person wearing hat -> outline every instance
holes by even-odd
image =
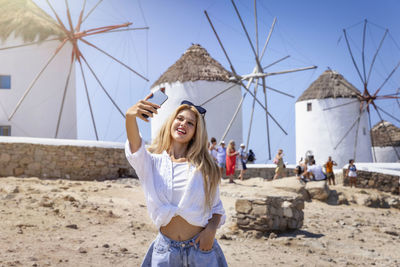
[[[246,171],[247,168],[246,163],[247,155],[245,151],[245,145],[242,143],[240,146],[238,157],[238,162],[237,167],[238,165],[238,170],[240,170],[240,172],[239,179],[242,180],[244,179],[244,175]]]
[[[217,163],[219,167],[221,173],[221,177],[224,172],[224,170],[226,167],[226,150],[225,143],[226,142],[222,141],[220,142],[220,146],[216,148],[216,155]]]

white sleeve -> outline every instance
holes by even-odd
[[[220,198],[220,194],[219,187],[218,185],[216,192],[213,203],[212,212],[210,213],[214,214],[218,214],[222,215],[219,223],[218,228],[222,226],[225,223],[226,217],[225,211],[221,200]]]
[[[147,181],[149,179],[151,179],[153,172],[153,162],[151,154],[145,149],[144,142],[142,138],[141,140],[141,145],[139,149],[134,153],[132,153],[130,147],[129,140],[126,141],[125,146],[125,154],[128,161],[133,168],[134,168],[137,175],[143,186]]]

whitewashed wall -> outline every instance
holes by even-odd
[[[153,91],[161,87],[165,87],[165,91],[169,98],[162,106],[158,114],[151,121],[151,136],[154,138],[162,125],[169,116],[180,104],[182,100],[188,100],[197,105],[201,104],[233,84],[220,81],[197,81],[184,83],[176,82],[172,84],[165,83],[151,89]],[[235,85],[234,87],[203,106],[207,111],[205,116],[208,134],[209,138],[214,137],[219,141],[230,121],[241,99],[241,90],[239,85]],[[240,110],[235,120],[231,129],[224,140],[227,142],[232,139],[238,144],[243,143],[242,130],[242,111]]]
[[[374,147],[375,153],[374,155],[376,156],[375,161],[378,162],[400,162],[396,154],[396,152],[397,150],[397,154],[400,155],[400,147]],[[372,152],[373,154],[373,149]]]
[[[354,101],[352,98],[327,98],[329,99],[308,100],[295,103],[296,121],[296,159],[298,162],[302,156],[304,158],[306,151],[312,151],[316,160],[317,164],[324,164],[330,155],[338,164],[337,168],[342,168],[350,159],[354,158],[354,147],[356,131],[356,125],[347,136],[335,150],[334,148],[356,120],[359,114],[360,103],[358,102],[333,109],[324,111],[323,109]],[[358,162],[372,162],[371,145],[368,123],[367,112],[361,116],[358,134],[357,149],[355,160]],[[312,111],[307,111],[307,103],[312,103]]]
[[[11,75],[11,89],[0,89],[0,125],[11,125],[11,136],[42,137],[47,137],[54,138],[66,80],[70,62],[72,47],[68,42],[64,47],[50,64],[27,96],[15,115],[10,122],[8,117],[30,84],[46,63],[49,58],[59,45],[60,41],[52,41],[36,45],[13,49],[0,51],[0,75]],[[75,80],[75,69],[74,67],[67,92],[58,138],[76,139],[77,135],[76,103]],[[24,42],[19,38],[10,37],[6,42],[0,44],[0,48],[5,47],[22,44]]]

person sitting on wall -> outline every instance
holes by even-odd
[[[307,167],[307,171],[303,173],[304,176],[308,175],[312,176],[312,178],[311,180],[315,181],[319,181],[327,179],[326,178],[326,177],[322,170],[322,168],[320,165],[316,165],[315,161],[313,158],[310,163],[310,166]]]

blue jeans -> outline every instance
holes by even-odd
[[[195,242],[196,236],[189,240],[183,241],[175,241],[170,239],[161,233],[160,232],[152,243],[142,263],[141,267],[152,267],[156,266],[163,267],[186,267],[188,266],[193,267],[197,266],[218,267],[228,267],[227,263],[222,251],[217,241],[214,240],[213,248],[209,251],[201,251],[197,244]]]

